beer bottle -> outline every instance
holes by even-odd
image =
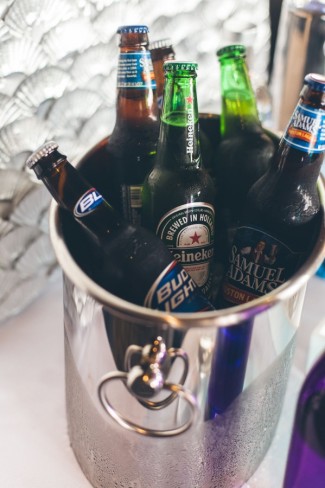
[[[141,224],[141,189],[146,174],[152,169],[159,132],[159,122],[156,91],[156,84],[149,48],[148,29],[145,25],[121,26],[117,31],[120,36],[120,51],[118,64],[117,81],[116,122],[108,143],[105,159],[94,169],[93,174],[97,173],[98,177],[90,180],[104,196],[108,195],[114,205],[130,223]]]
[[[134,226],[121,217],[102,196],[58,150],[58,145],[54,142],[48,142],[31,155],[26,164],[33,169],[38,178],[41,179],[58,204],[72,215],[77,222],[87,230],[95,244],[94,263],[100,255],[99,265],[94,266],[96,275],[94,278],[104,287],[114,294],[131,302],[151,308],[172,312],[192,312],[212,309],[211,305],[202,294],[194,282],[176,261],[161,240],[153,234],[140,226]]]
[[[320,223],[321,211],[317,183],[325,153],[325,77],[317,74],[310,74],[305,77],[299,100],[268,170],[252,187],[248,193],[242,221],[237,230],[230,253],[228,266],[221,289],[223,304],[237,304],[246,302],[263,295],[275,289],[291,277],[302,263],[311,249]]]
[[[251,84],[245,58],[247,49],[242,45],[229,45],[217,51],[221,72],[221,87],[222,109],[220,119],[220,128],[221,142],[218,148],[215,160],[215,166],[216,180],[218,188],[219,202],[218,208],[223,212],[223,219],[228,230],[229,243],[232,239],[238,222],[242,215],[243,202],[251,186],[267,169],[275,148],[271,139],[263,130],[259,120],[255,97]]]
[[[149,48],[151,54],[154,72],[156,81],[157,89],[157,95],[158,107],[161,112],[162,108],[163,95],[164,81],[164,71],[163,66],[165,61],[171,60],[175,60],[175,52],[171,41],[168,37],[167,39],[163,39],[154,41],[150,43]]]
[[[166,78],[165,83],[163,109],[155,165],[145,181],[143,189],[143,224],[156,233],[168,247],[174,256],[179,261],[205,294],[209,296],[212,285],[212,268],[214,249],[214,203],[215,195],[213,183],[207,171],[202,168],[199,137],[198,110],[196,92],[196,79],[197,63],[170,61],[164,64]]]
[[[290,443],[283,488],[305,488],[309,487],[318,488],[323,488],[324,484],[325,462],[325,351],[324,351],[309,372],[301,388],[297,403]]]

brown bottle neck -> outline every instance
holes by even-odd
[[[119,88],[117,93],[116,110],[116,123],[120,126],[131,124],[132,125],[138,125],[144,123],[158,122],[158,111],[156,90],[149,88],[136,90],[121,88]]]
[[[121,36],[117,83],[116,116],[116,123],[120,126],[131,124],[136,126],[143,123],[158,122],[158,110],[155,77],[150,52],[148,48],[148,38],[147,34],[129,33]],[[138,86],[133,88],[133,84]]]

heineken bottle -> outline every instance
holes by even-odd
[[[163,111],[161,117],[161,125],[154,168],[147,176],[143,189],[143,224],[158,235],[206,295],[210,296],[212,288],[213,276],[215,211],[214,206],[215,194],[213,182],[207,171],[202,166],[199,136],[198,110],[196,90],[197,63],[170,61],[164,64],[165,77]]]

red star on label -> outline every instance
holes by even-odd
[[[186,101],[190,104],[192,104],[193,100],[194,99],[190,96],[188,97],[186,97]]]
[[[190,236],[189,236],[192,240],[192,244],[197,243],[199,243],[199,240],[201,236],[199,235],[195,232],[194,235]]]

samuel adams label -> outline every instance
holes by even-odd
[[[229,257],[229,266],[223,282],[222,291],[223,297],[228,303],[237,304],[245,303],[274,290],[281,285],[294,273],[300,261],[301,253],[296,253],[283,243],[260,229],[242,226],[238,230]]]

